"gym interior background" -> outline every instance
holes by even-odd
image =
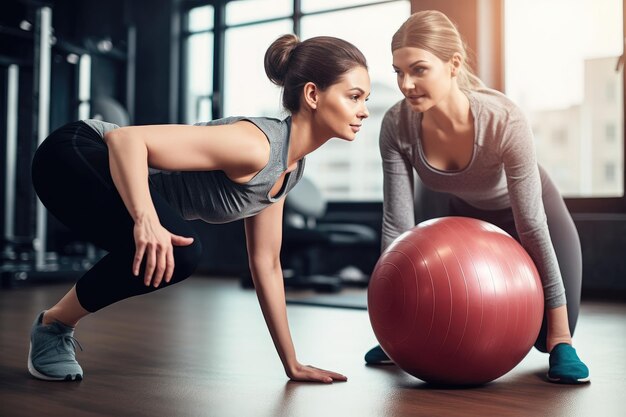
[[[573,14],[585,15],[585,7],[595,8],[594,22],[600,27],[591,40],[584,40],[575,26],[548,33],[549,23],[560,17],[559,6],[518,0],[469,0],[461,3],[453,0],[342,0],[324,1],[290,0],[107,0],[59,0],[53,1],[5,0],[0,7],[0,133],[1,183],[2,282],[4,287],[79,276],[100,254],[98,249],[81,241],[39,208],[30,183],[30,161],[35,148],[48,132],[70,121],[92,117],[123,124],[190,123],[232,115],[286,116],[280,109],[279,92],[265,77],[262,60],[265,49],[278,35],[292,31],[304,38],[324,34],[346,38],[363,50],[369,61],[372,78],[371,116],[354,145],[331,141],[322,152],[308,159],[307,176],[313,184],[301,201],[292,201],[293,221],[285,229],[285,265],[294,275],[338,275],[364,285],[378,255],[382,202],[382,174],[377,144],[378,129],[385,110],[401,98],[390,64],[389,41],[394,30],[413,11],[436,7],[454,19],[473,53],[474,67],[487,85],[507,93],[529,113],[536,136],[539,159],[553,175],[565,197],[581,236],[584,270],[583,297],[626,298],[626,258],[623,254],[626,231],[626,199],[624,195],[624,162],[623,1],[610,1],[610,7],[579,6]],[[205,249],[199,274],[240,277],[245,281],[247,265],[242,222],[213,226],[196,221]],[[447,196],[417,189],[416,221],[441,214]],[[321,289],[337,289],[337,281],[323,281]],[[532,20],[519,19],[522,12],[534,16]],[[530,27],[520,27],[519,21],[532,22]],[[533,7],[542,7],[542,13],[533,15]]]

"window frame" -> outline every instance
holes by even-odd
[[[215,42],[215,25],[210,29],[191,31],[188,30],[189,22],[189,14],[190,10],[198,7],[209,6],[214,6],[212,1],[186,0],[180,6],[180,25],[181,29],[180,34],[180,48],[179,63],[180,73],[178,87],[179,94],[178,101],[178,121],[181,123],[186,120],[188,108],[187,107],[187,74],[186,67],[188,60],[188,41],[191,36],[202,33],[213,33]],[[212,91],[206,97],[213,102],[214,92]],[[213,64],[215,68],[215,59]]]
[[[189,36],[200,33],[212,32],[214,36],[213,54],[214,58],[213,67],[213,91],[209,96],[212,102],[212,117],[216,119],[224,116],[224,105],[223,101],[225,61],[224,53],[225,49],[225,34],[229,29],[268,23],[281,20],[290,19],[293,23],[293,33],[297,36],[301,36],[300,24],[303,17],[336,12],[396,2],[404,2],[408,0],[382,0],[364,4],[332,8],[306,13],[302,12],[301,0],[293,0],[293,13],[286,13],[273,18],[262,19],[230,25],[226,25],[226,6],[229,2],[238,0],[183,0],[181,4],[181,26],[180,43],[181,41],[180,68],[184,69],[187,62],[188,52],[186,47]],[[208,30],[194,31],[188,31],[188,13],[191,9],[203,6],[212,6],[214,10],[214,19],[213,28]],[[179,86],[179,120],[184,120],[186,115],[186,81],[185,70],[181,74]]]

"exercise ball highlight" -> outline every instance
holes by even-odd
[[[515,367],[527,354],[535,342],[541,326],[544,310],[544,298],[540,278],[532,259],[518,242],[495,225],[477,219],[461,217],[444,217],[423,222],[398,237],[379,258],[371,277],[368,290],[368,312],[373,330],[382,348],[401,369],[424,381],[437,384],[468,385],[482,384],[500,377]]]

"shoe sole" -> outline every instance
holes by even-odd
[[[553,378],[551,377],[547,374],[546,376],[548,380],[549,381],[554,383],[569,384],[582,384],[589,383],[590,381],[590,377],[581,378],[577,379],[573,379]]]
[[[385,360],[387,361],[369,361],[371,362],[366,361],[366,364],[369,365],[377,366],[378,365],[392,365],[396,364],[394,362],[390,360]]]
[[[83,378],[81,374],[68,374],[63,377],[55,377],[49,376],[39,372],[34,366],[31,359],[32,345],[32,341],[29,345],[28,364],[28,369],[30,374],[36,378],[41,380],[50,381],[81,381]]]

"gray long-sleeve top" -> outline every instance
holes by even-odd
[[[542,189],[531,129],[527,120],[519,108],[503,94],[494,90],[484,88],[479,90],[463,90],[469,99],[471,112],[473,116],[475,136],[472,159],[466,167],[457,171],[441,171],[429,165],[425,158],[419,136],[422,114],[415,112],[402,100],[387,111],[383,120],[380,135],[380,150],[383,162],[384,180],[384,209],[382,233],[382,247],[383,251],[399,235],[414,226],[414,205],[413,168],[427,188],[457,196],[476,208],[487,210],[512,209],[517,231],[522,244],[536,265],[542,281],[547,308],[555,308],[566,303],[564,287],[555,252],[550,237],[542,197]]]

